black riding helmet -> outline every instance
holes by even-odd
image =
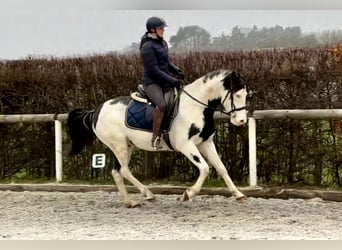
[[[146,24],[146,28],[148,32],[149,31],[154,28],[154,29],[157,28],[162,28],[167,27],[167,25],[164,19],[159,17],[151,17],[147,20]]]

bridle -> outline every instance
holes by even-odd
[[[202,102],[194,97],[190,94],[189,94],[183,87],[181,91],[182,91],[192,99],[198,103],[199,103],[207,108],[211,109],[211,110],[220,112],[228,116],[237,111],[245,110],[246,109],[247,111],[247,106],[243,106],[238,108],[235,107],[233,95],[233,90],[231,89],[228,91],[227,92],[223,100],[219,106],[219,108],[215,108],[210,106],[209,105]],[[230,98],[231,100],[231,110],[227,112],[224,108],[224,104],[228,98],[228,97],[231,92]],[[247,86],[244,87],[247,89]]]

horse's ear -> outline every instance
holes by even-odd
[[[231,76],[233,79],[238,77],[238,73],[236,71],[232,71],[231,74]]]

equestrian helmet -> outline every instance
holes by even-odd
[[[162,28],[167,27],[167,25],[164,19],[160,17],[151,17],[147,20],[146,24],[146,28],[148,32],[149,31],[154,28],[154,29],[157,28]]]

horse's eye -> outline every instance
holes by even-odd
[[[236,94],[236,98],[240,99],[241,97],[241,95],[240,94]]]

